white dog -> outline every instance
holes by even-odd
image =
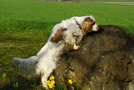
[[[50,75],[56,67],[57,65],[57,61],[61,60],[60,59],[60,55],[64,53],[64,49],[73,50],[71,49],[76,50],[80,48],[80,46],[76,45],[81,41],[83,36],[87,34],[89,32],[94,31],[98,31],[99,29],[99,25],[95,23],[95,20],[93,16],[83,16],[81,17],[73,17],[69,19],[65,20],[64,20],[60,23],[56,25],[55,25],[49,38],[47,42],[43,48],[37,53],[37,56],[33,56],[27,59],[15,58],[13,58],[13,63],[20,69],[18,70],[24,74],[25,74],[33,72],[33,74],[37,75],[41,75],[41,80],[44,87],[47,87],[46,83],[45,83]]]

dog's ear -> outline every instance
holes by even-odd
[[[89,17],[87,17],[87,19],[86,17],[84,21],[91,22],[89,23],[94,23],[95,21]]]
[[[85,18],[84,22],[85,21],[91,21],[91,19],[92,18],[89,17]]]
[[[94,20],[89,17],[85,18],[85,19],[82,24],[82,29],[85,33],[85,34],[89,32],[91,32],[92,28],[92,25],[96,22]]]
[[[58,29],[56,33],[54,35],[50,40],[52,42],[57,43],[61,40],[63,39],[62,36],[62,32],[67,30],[67,28],[60,27],[60,29]]]

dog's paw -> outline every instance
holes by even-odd
[[[47,89],[48,89],[48,86],[44,83],[43,82],[42,86]]]
[[[66,43],[65,44],[65,48],[72,49],[73,49],[74,45],[74,43],[68,42]]]
[[[80,46],[74,46],[74,48],[72,49],[76,50],[80,49]]]

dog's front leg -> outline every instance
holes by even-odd
[[[46,56],[44,56],[40,57],[40,59],[37,65],[35,71],[36,69],[36,74],[39,75],[41,75],[41,80],[43,87],[47,88],[46,82],[48,79],[48,78],[56,67],[56,62],[53,60],[58,57],[52,57],[54,56],[50,55],[50,57],[49,54],[48,53],[49,58],[48,56],[47,58],[47,54]],[[47,52],[50,53],[51,54],[50,52]]]
[[[43,87],[48,88],[48,86],[46,84],[47,78],[48,80],[49,75],[45,74],[43,74],[41,78],[42,85]]]

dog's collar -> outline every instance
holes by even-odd
[[[79,24],[75,18],[74,19],[76,23],[80,29],[81,31],[82,29],[82,28],[80,24]]]

